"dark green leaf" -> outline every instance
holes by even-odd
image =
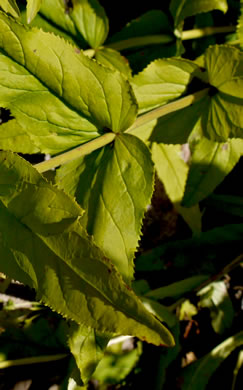
[[[204,357],[193,363],[184,369],[182,383],[182,390],[205,390],[210,378],[214,372],[220,365],[235,349],[243,344],[243,332],[240,332],[235,335],[227,339],[220,344]]]

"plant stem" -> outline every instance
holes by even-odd
[[[91,153],[92,152],[112,142],[117,134],[110,132],[79,146],[76,148],[57,156],[50,159],[34,165],[35,168],[40,172],[44,172],[71,161],[75,159]]]
[[[34,165],[35,168],[40,172],[44,172],[71,161],[82,156],[89,154],[94,151],[112,142],[115,138],[116,134],[112,132],[109,132],[93,140],[79,146],[78,147],[50,159]],[[137,118],[133,125],[125,131],[125,133],[129,132],[155,119],[157,119],[172,112],[182,109],[189,106],[193,104],[208,94],[208,88],[207,88],[187,96],[180,99],[176,101],[157,108],[147,113],[143,114]]]
[[[119,51],[131,48],[157,44],[166,44],[175,41],[175,36],[167,34],[158,34],[156,35],[148,35],[130,38],[112,43],[106,45],[106,47],[114,49]],[[195,29],[184,31],[180,34],[181,40],[187,40],[194,39],[216,34],[225,33],[235,32],[236,28],[235,26],[213,26],[211,27],[207,27]]]
[[[171,42],[175,39],[172,35],[159,34],[161,35],[149,35],[131,38],[108,44],[106,46],[107,48],[111,48],[118,51],[123,50],[134,47],[138,47],[143,46],[157,44],[163,44]]]
[[[214,27],[206,27],[198,29],[194,29],[185,31],[182,32],[181,37],[182,40],[188,40],[193,39],[200,38],[211,35],[222,33],[226,33],[235,32],[236,28],[235,26],[222,26],[218,27],[216,26]]]
[[[25,365],[34,364],[43,363],[47,362],[60,360],[65,358],[69,355],[67,354],[57,354],[55,355],[47,355],[31,357],[24,358],[20,359],[8,360],[1,362],[0,363],[0,369],[5,369],[11,367]]]
[[[125,133],[129,132],[155,119],[157,119],[168,114],[184,108],[189,106],[195,103],[204,97],[208,94],[209,88],[206,88],[202,90],[189,95],[185,97],[181,98],[176,101],[167,104],[161,107],[156,108],[138,117],[131,127],[126,130],[125,129]]]

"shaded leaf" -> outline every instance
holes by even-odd
[[[153,62],[139,74],[133,77],[132,84],[139,107],[140,112],[146,111],[164,104],[168,103],[168,102],[177,98],[184,93],[193,76],[193,74],[198,68],[196,64],[187,60],[176,58],[169,59],[159,59]]]
[[[31,22],[35,17],[39,10],[41,6],[42,0],[27,0],[27,23],[31,23]]]
[[[118,268],[126,281],[130,281],[133,274],[133,258],[140,237],[142,221],[146,207],[149,204],[153,189],[153,166],[149,150],[138,138],[127,134],[121,134],[115,138],[114,146],[108,146],[99,151],[95,151],[91,155],[64,165],[57,172],[57,182],[60,187],[76,195],[77,200],[85,211],[82,223],[87,229],[88,233],[94,236],[94,240],[97,244]]]
[[[165,270],[168,263],[173,259],[173,270],[177,270],[180,280],[191,275],[193,276],[198,273],[211,275],[220,271],[227,263],[227,258],[233,258],[242,252],[242,244],[243,224],[230,224],[223,227],[213,229],[187,240],[178,240],[174,242],[169,242],[156,247],[136,258],[136,270],[140,271],[144,271]],[[224,253],[224,257],[222,259],[222,253]],[[195,263],[195,257],[197,260]]]
[[[224,281],[219,281],[210,284],[202,289],[198,294],[200,297],[200,306],[209,308],[212,321],[212,327],[216,333],[223,334],[226,330],[230,328],[232,324],[234,316],[234,311],[232,303],[227,291]]]
[[[108,39],[108,46],[110,42],[115,42],[135,37],[157,34],[168,32],[172,32],[171,31],[170,23],[168,17],[165,13],[160,10],[151,10],[141,15],[137,18],[128,23],[125,27]]]
[[[70,12],[70,16],[74,23],[78,31],[82,34],[84,38],[89,44],[92,48],[96,49],[103,44],[108,34],[109,26],[107,17],[104,9],[97,0],[72,0],[73,9]]]
[[[219,10],[225,13],[228,8],[227,0],[210,0],[212,1],[204,0],[172,0],[170,4],[170,10],[174,19],[175,28],[188,17],[198,14],[215,10]]]
[[[162,287],[150,291],[146,293],[146,296],[149,297],[156,299],[161,300],[167,297],[173,297],[178,298],[186,293],[191,291],[193,290],[207,280],[209,276],[207,275],[197,275],[199,276],[194,276]]]
[[[102,358],[104,354],[107,344],[110,338],[104,334],[99,334],[95,329],[89,328],[84,325],[78,325],[72,322],[69,332],[68,338],[68,342],[71,352],[75,358],[76,363],[81,375],[82,382],[86,384],[90,378],[99,362]]]
[[[32,142],[30,136],[25,131],[18,123],[16,120],[11,120],[7,122],[0,125],[0,149],[5,150],[10,150],[16,152],[26,153],[27,154],[38,153],[39,149]]]
[[[177,321],[176,315],[172,313],[166,306],[161,304],[162,303],[157,302],[153,299],[150,299],[150,296],[149,298],[147,293],[146,295],[148,296],[140,296],[140,298],[146,309],[155,316],[161,321],[166,323],[169,328],[171,328],[176,325]]]
[[[123,380],[136,365],[142,353],[142,345],[139,341],[134,349],[128,350],[123,350],[122,347],[123,342],[113,346],[109,346],[104,357],[99,364],[93,376],[97,380],[101,383],[114,384],[118,383]]]
[[[207,355],[186,367],[183,371],[183,379],[182,390],[204,390],[206,387],[210,378],[214,372],[220,365],[235,349],[243,344],[243,332],[240,332],[235,335],[227,339],[217,346],[209,353]]]
[[[204,97],[198,102],[184,109],[179,110],[166,115],[158,119],[150,136],[149,140],[156,143],[175,144],[186,144],[191,133],[194,129],[201,128],[201,124],[199,119],[202,112],[207,108],[208,102],[208,97]]]
[[[233,139],[223,144],[211,141],[203,137],[196,145],[192,153],[191,163],[182,204],[187,207],[195,204],[205,198],[222,182],[225,177],[233,168],[238,161],[243,152],[243,140],[239,139]]]
[[[206,206],[212,207],[217,210],[222,211],[225,213],[238,216],[243,218],[243,201],[242,197],[236,196],[224,195],[212,194],[206,201]]]
[[[200,210],[199,204],[195,204],[194,206],[188,208],[180,205],[176,205],[176,209],[190,228],[194,235],[199,235],[202,231],[202,213]]]
[[[38,298],[54,310],[68,318],[109,335],[131,334],[151,343],[173,345],[172,337],[166,328],[147,311],[131,289],[123,281],[120,275],[114,267],[83,229],[79,221],[82,211],[78,205],[67,195],[50,184],[28,163],[19,157],[7,152],[1,152],[0,175],[0,211],[1,215],[0,224],[0,267],[4,273],[36,289]]]

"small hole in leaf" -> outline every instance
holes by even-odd
[[[7,122],[12,119],[14,119],[14,118],[11,113],[10,110],[2,108],[0,108],[0,124],[3,123]]]

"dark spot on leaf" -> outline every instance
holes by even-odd
[[[33,52],[36,53],[37,51],[37,49],[34,49]]]
[[[80,49],[76,48],[75,47],[75,52],[78,54],[80,54]]]

